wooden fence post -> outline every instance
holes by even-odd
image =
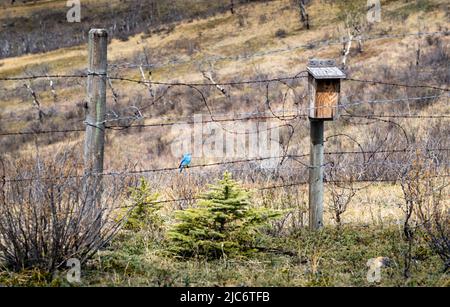
[[[324,225],[323,221],[324,201],[324,125],[325,121],[334,120],[338,115],[338,108],[340,99],[341,79],[345,79],[345,74],[338,68],[333,60],[311,60],[308,65],[307,69],[309,74],[308,78],[309,82],[308,88],[309,94],[309,115],[311,127],[311,141],[309,175],[309,225],[311,230],[320,230]]]
[[[104,150],[105,130],[106,96],[107,76],[107,46],[108,36],[106,30],[98,29],[94,29],[89,32],[89,72],[87,86],[88,97],[87,99],[86,122],[86,137],[84,153],[85,168],[88,173],[103,173]]]
[[[87,176],[84,189],[86,193],[87,208],[92,215],[93,220],[94,238],[101,228],[101,208],[102,178],[104,158],[105,130],[106,98],[107,76],[107,53],[108,35],[106,30],[102,29],[92,29],[89,33],[89,41],[88,45],[89,53],[88,57],[89,67],[87,85],[87,94],[86,117],[85,123],[86,129],[84,153],[85,173]]]
[[[323,178],[324,170],[323,172],[324,156],[324,120],[313,120],[310,122],[311,126],[310,130],[311,139],[310,158],[309,181],[309,225],[311,230],[317,230],[323,228],[323,209],[324,191]]]

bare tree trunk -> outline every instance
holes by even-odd
[[[338,229],[340,229],[342,225],[341,214],[341,212],[336,212],[336,217],[335,215],[336,220],[336,224]]]
[[[309,16],[308,12],[307,12],[305,0],[298,0],[299,9],[300,13],[301,21],[308,31],[310,29]]]
[[[353,35],[351,33],[349,29],[348,34],[348,40],[347,45],[344,40],[343,53],[342,66],[344,70],[346,68],[347,60],[348,56],[350,52],[353,39]]]
[[[361,35],[358,35],[357,39],[358,45],[358,52],[361,53],[363,52],[363,44]]]
[[[413,230],[412,230],[410,225],[410,221],[413,211],[413,205],[410,201],[407,206],[406,216],[403,229],[405,238],[407,242],[408,246],[404,256],[404,269],[403,274],[405,279],[409,278],[410,276],[411,267],[412,261],[412,251],[414,236]]]
[[[215,82],[214,78],[213,77],[211,72],[202,71],[203,77],[208,80],[226,97],[228,97],[228,95],[226,89],[221,86]]]
[[[421,53],[420,44],[419,44],[416,51],[416,66],[418,67],[420,64]]]

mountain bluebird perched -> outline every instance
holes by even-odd
[[[187,155],[186,153],[183,157],[179,167],[180,171],[181,174],[184,168],[188,168],[191,162],[192,158],[191,154],[189,152]]]

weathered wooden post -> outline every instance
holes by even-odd
[[[309,117],[311,126],[310,130],[311,136],[310,162],[309,179],[309,225],[311,230],[320,230],[323,226],[323,212],[324,208],[323,204],[324,198],[323,168],[324,164],[324,122],[335,120],[338,115],[340,96],[341,80],[346,78],[345,74],[337,67],[334,60],[317,60],[310,60],[307,68],[309,85],[308,84],[309,98]]]
[[[86,130],[86,135],[84,155],[85,166],[87,173],[103,173],[105,127],[106,100],[107,70],[107,46],[108,36],[106,30],[100,29],[92,29],[89,33],[89,65],[87,91]]]
[[[87,176],[84,189],[86,196],[87,207],[95,221],[91,221],[94,230],[93,235],[95,237],[101,226],[101,207],[102,179],[104,156],[105,130],[106,98],[107,74],[107,53],[108,35],[106,30],[102,29],[92,29],[89,33],[89,53],[88,57],[89,67],[87,85],[87,94],[86,117],[85,121],[86,129],[84,153],[85,173]]]

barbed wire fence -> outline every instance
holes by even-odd
[[[173,65],[191,63],[191,61],[173,61],[161,64],[147,65],[128,63],[114,64],[108,65],[111,70],[138,69],[143,77],[139,79],[95,73],[54,75],[48,74],[17,77],[1,77],[0,81],[23,83],[27,90],[38,113],[40,122],[46,117],[36,91],[29,82],[42,79],[48,81],[55,103],[58,97],[53,79],[80,79],[97,78],[102,80],[111,92],[112,98],[117,105],[120,94],[115,90],[113,82],[129,83],[142,86],[149,94],[150,103],[146,107],[128,106],[129,115],[121,115],[112,111],[103,119],[95,123],[85,121],[76,127],[64,129],[36,129],[29,131],[0,131],[0,137],[31,136],[50,134],[68,134],[85,132],[87,127],[115,131],[134,129],[179,126],[188,126],[196,123],[192,116],[162,118],[144,114],[146,109],[161,102],[170,89],[182,87],[188,89],[197,94],[208,113],[208,118],[201,123],[215,123],[227,133],[241,133],[224,127],[223,124],[236,122],[277,120],[284,124],[270,129],[289,128],[293,135],[300,119],[308,119],[310,108],[284,109],[287,93],[296,86],[289,83],[306,78],[306,72],[302,71],[293,76],[224,82],[216,82],[212,76],[208,77],[208,82],[176,82],[151,80],[145,76],[144,70]],[[450,118],[450,114],[435,114],[429,115],[409,114],[359,114],[348,111],[349,108],[362,105],[399,104],[407,102],[427,102],[450,96],[450,88],[434,85],[393,82],[381,80],[372,80],[353,78],[347,78],[345,82],[350,82],[406,88],[427,89],[438,93],[414,97],[400,97],[388,99],[366,100],[355,101],[343,96],[338,110],[345,112],[341,117],[344,121],[357,120],[368,120],[364,122],[359,122],[354,125],[365,125],[373,123],[385,123],[397,125],[400,129],[406,130],[393,120],[405,119],[445,120]],[[228,90],[223,87],[239,87],[246,85],[259,85],[266,90],[265,98],[267,110],[263,112],[249,112],[236,114],[232,117],[223,116],[213,111],[202,89],[207,88],[218,90],[220,95],[227,96]],[[391,168],[408,164],[388,161],[392,155],[410,152],[411,148],[393,149],[382,149],[387,139],[375,150],[366,150],[358,144],[360,151],[337,151],[324,153],[329,156],[362,155],[364,160],[359,165],[353,164],[353,168],[358,166],[366,170],[370,167],[380,167]],[[292,160],[306,170],[311,167],[300,159],[309,157],[309,154],[289,154],[288,146],[282,155],[274,157],[262,157],[193,165],[189,167],[193,170],[258,162],[266,160],[278,160],[282,162],[274,169],[279,170],[285,160]],[[268,51],[245,56],[231,57],[212,57],[202,61],[218,62],[224,60],[239,60],[291,51],[298,49],[342,44],[342,41],[327,40],[309,44]],[[168,167],[127,171],[105,171],[95,175],[108,176],[138,176],[150,173],[161,173],[177,171],[179,167]],[[283,110],[273,110],[270,103],[269,90],[271,84],[280,84],[289,88],[283,95]],[[358,183],[398,182],[398,179],[387,179],[384,171],[373,178],[361,177],[354,180]],[[378,35],[364,39],[380,39],[418,35],[449,35],[447,31],[442,32],[414,33],[391,35]],[[259,190],[273,189],[304,185],[306,180],[287,184],[258,187]],[[34,178],[3,178],[3,183],[30,182]],[[449,147],[426,148],[426,152],[435,152],[448,153]],[[384,154],[383,160],[375,161],[374,156]],[[340,180],[324,180],[328,183],[345,183]],[[172,199],[157,202],[175,202],[187,200]],[[262,130],[255,130],[243,134],[258,134]],[[322,167],[335,167],[331,161]],[[441,163],[440,166],[448,169],[448,164]],[[343,134],[335,137],[352,138]],[[157,87],[165,87],[159,93]],[[153,120],[147,124],[145,120]],[[406,143],[410,144],[406,136]]]

